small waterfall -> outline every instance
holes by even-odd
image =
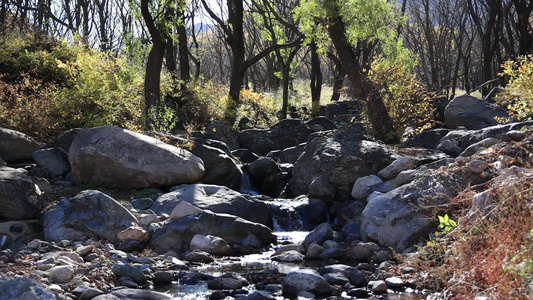
[[[254,195],[258,195],[259,193],[255,190],[253,188],[249,174],[247,172],[243,172],[241,179],[241,181],[240,192],[243,194]]]

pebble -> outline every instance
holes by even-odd
[[[488,163],[482,160],[474,160],[469,163],[468,164],[468,170],[472,173],[476,174],[480,174],[488,168]]]
[[[70,281],[73,277],[74,275],[74,271],[72,267],[68,265],[64,266],[57,266],[52,268],[48,271],[49,275],[49,277],[53,282],[57,282],[62,283]]]
[[[387,285],[385,281],[381,280],[376,280],[378,281],[371,281],[367,284],[371,287],[371,291],[376,294],[380,294],[387,293]]]
[[[402,279],[398,277],[390,277],[385,279],[386,284],[388,288],[393,289],[400,289],[404,287],[405,285]]]

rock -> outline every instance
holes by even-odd
[[[209,263],[214,261],[214,260],[209,253],[203,251],[197,250],[195,250],[190,252],[185,255],[185,260],[192,262],[196,262]]]
[[[275,198],[285,194],[285,190],[287,185],[291,178],[291,175],[287,172],[282,172],[278,173],[269,175],[263,179],[259,188],[259,191],[264,195]]]
[[[154,285],[158,286],[159,285],[169,285],[172,283],[174,276],[172,272],[168,271],[158,271],[154,273],[154,277],[153,279]]]
[[[381,263],[383,262],[392,260],[392,256],[390,252],[386,250],[382,250],[377,252],[372,255],[371,260],[375,262],[376,263]]]
[[[57,136],[50,142],[46,145],[46,148],[55,148],[57,147],[62,149],[66,152],[68,153],[71,145],[78,132],[82,130],[81,128],[75,128],[63,132]]]
[[[210,280],[208,280],[207,283],[209,289],[220,290],[231,290],[240,289],[243,287],[243,283],[238,279],[232,278],[228,278],[221,277]]]
[[[296,196],[308,193],[311,182],[319,176],[325,176],[333,187],[337,190],[337,194],[340,199],[345,199],[349,198],[354,183],[357,178],[375,174],[393,161],[393,155],[385,145],[365,135],[365,130],[361,124],[347,123],[334,132],[312,138],[308,143],[305,151],[294,165],[291,181],[289,185],[292,195]]]
[[[270,227],[272,226],[272,221],[270,213],[266,204],[260,201],[251,198],[249,195],[241,194],[226,187],[202,184],[196,184],[192,185],[182,185],[172,188],[170,193],[164,194],[157,198],[151,208],[156,214],[171,214],[175,207],[181,201],[185,201],[193,204],[203,210],[209,210],[218,213],[222,213],[234,215],[243,218],[252,222],[263,224]]]
[[[191,241],[190,248],[192,251],[197,250],[203,251],[213,255],[228,256],[232,255],[233,251],[231,247],[221,238],[209,235],[205,236],[200,234],[198,234],[193,237]]]
[[[141,242],[134,240],[129,240],[127,241],[121,242],[118,246],[118,250],[126,252],[133,252],[137,251],[138,252],[142,252],[145,248],[145,244]]]
[[[84,290],[79,297],[78,300],[89,300],[101,295],[105,293],[101,290],[96,288],[88,288]]]
[[[104,294],[96,297],[91,300],[170,300],[174,298],[167,294],[149,290],[136,289],[130,288],[123,288],[121,289],[112,291],[108,294]]]
[[[265,201],[277,226],[281,229],[287,231],[309,231],[314,229],[318,225],[326,221],[327,217],[328,209],[327,205],[321,199],[309,198],[305,196],[301,196],[294,199],[274,199],[270,201]]]
[[[206,126],[206,134],[207,138],[216,140],[224,142],[230,150],[234,150],[238,148],[239,144],[235,133],[232,129],[231,125],[228,121],[220,120],[215,120]]]
[[[376,280],[378,281],[370,281],[368,284],[374,294],[380,294],[387,293],[387,285],[385,281],[381,280]]]
[[[76,254],[77,252],[80,256],[84,256],[92,252],[94,248],[95,247],[91,245],[87,245],[85,246],[81,246],[76,249]]]
[[[255,291],[250,294],[249,295],[235,298],[237,300],[272,300],[276,299],[274,296],[265,291]]]
[[[61,148],[48,148],[38,150],[33,153],[33,158],[36,163],[40,166],[44,168],[47,172],[53,176],[62,176],[67,174],[70,170],[70,165],[68,159],[68,153]]]
[[[203,161],[205,170],[203,177],[201,178],[201,182],[207,184],[211,184],[225,186],[234,190],[238,190],[241,184],[242,171],[230,154],[218,148],[208,145],[210,141],[195,139],[194,145],[191,149],[191,152]]]
[[[144,243],[148,241],[149,240],[149,236],[148,232],[141,227],[139,226],[131,226],[121,231],[117,234],[118,239],[122,241],[138,241]]]
[[[149,198],[138,198],[140,199],[135,199],[130,202],[133,207],[138,210],[146,210],[150,208],[153,204],[154,202],[155,201]]]
[[[139,221],[139,225],[144,226],[148,226],[153,223],[157,222],[159,219],[157,215],[155,214],[140,214],[138,218]]]
[[[489,165],[485,161],[481,160],[473,160],[467,164],[468,170],[473,173],[478,174],[482,173],[485,169],[487,169]]]
[[[251,176],[255,178],[260,179],[267,177],[267,176],[281,172],[280,168],[272,158],[264,157],[259,159],[258,159],[251,163],[248,167],[248,172]]]
[[[361,271],[356,268],[347,265],[339,264],[332,265],[326,266],[322,269],[321,274],[343,274],[349,281],[349,282],[355,286],[360,287],[364,286],[366,283],[366,276]]]
[[[204,175],[204,166],[202,160],[189,152],[164,143],[156,139],[120,128],[107,126],[81,130],[76,136],[70,148],[69,159],[72,170],[72,180],[75,184],[96,183],[106,187],[123,188],[140,188],[166,186],[184,183],[190,183],[198,181]]]
[[[285,163],[294,164],[302,153],[304,152],[306,145],[306,143],[301,143],[301,144],[281,150],[277,150],[271,151],[265,156],[271,158],[278,163],[282,164]]]
[[[327,118],[324,116],[319,116],[311,119],[305,122],[309,127],[310,128],[315,132],[320,131],[327,131],[337,129],[337,126]]]
[[[299,270],[290,272],[283,280],[283,293],[290,296],[294,296],[303,291],[310,292],[317,295],[322,295],[326,296],[331,294],[334,290],[322,276],[321,276],[315,271],[311,269],[301,269]]]
[[[307,235],[302,243],[303,248],[304,247],[305,251],[311,243],[316,243],[320,245],[321,244],[327,240],[332,238],[333,236],[333,232],[331,226],[327,223],[323,223],[319,225],[312,231]]]
[[[32,160],[33,156],[32,157],[33,152],[39,150],[42,146],[29,136],[21,132],[0,127],[0,156],[5,162],[10,163],[15,163],[20,162],[26,160]]]
[[[360,240],[362,239],[361,230],[361,223],[359,222],[348,222],[343,227],[340,233],[344,238],[347,241]]]
[[[74,271],[72,267],[67,265],[62,265],[64,266],[57,266],[52,268],[48,271],[49,275],[49,277],[53,282],[64,283],[68,282],[72,279],[74,275]]]
[[[276,238],[268,227],[261,224],[251,222],[231,215],[221,214],[217,214],[205,212],[201,214],[187,216],[167,222],[162,228],[158,229],[153,233],[149,243],[150,247],[158,253],[164,253],[170,250],[179,251],[179,252],[188,250],[191,241],[196,234],[207,235],[214,235],[219,237],[226,241],[229,245],[238,244],[242,244],[244,239],[251,233],[256,236],[263,246],[276,242]]]
[[[364,200],[370,195],[372,186],[382,183],[383,181],[381,178],[375,175],[368,175],[370,176],[365,176],[357,178],[354,184],[351,192],[351,196],[355,199]]]
[[[128,264],[118,263],[114,265],[112,269],[113,273],[118,277],[116,278],[126,277],[130,278],[137,283],[142,285],[142,284],[146,283],[147,279],[143,272],[137,268]]]
[[[308,247],[305,256],[308,259],[315,259],[319,258],[323,251],[324,251],[324,247],[321,246],[316,243],[311,243]]]
[[[405,184],[409,183],[414,179],[416,172],[416,170],[411,169],[409,170],[405,170],[399,173],[396,178],[396,182],[397,186],[401,186]]]
[[[295,250],[290,250],[277,255],[271,256],[271,260],[276,261],[290,263],[299,263],[303,262],[304,258],[304,255],[299,252]]]
[[[308,198],[315,198],[320,199],[327,203],[329,203],[333,201],[336,192],[335,189],[324,176],[319,176],[312,181],[309,187]]]
[[[62,200],[51,210],[45,213],[43,222],[45,239],[49,241],[74,240],[80,239],[87,236],[97,239],[105,239],[117,244],[121,241],[117,238],[118,233],[129,227],[133,223],[138,223],[138,220],[125,208],[112,198],[101,192],[93,190],[84,190],[74,197]]]
[[[526,134],[526,132],[521,130],[512,130],[506,133],[512,140],[516,141],[520,141],[525,138]]]
[[[438,145],[440,140],[450,132],[450,129],[438,128],[439,129],[426,130],[421,133],[420,134],[408,139],[405,143],[407,147],[419,147],[429,149],[436,149],[437,145]]]
[[[232,155],[238,158],[241,163],[247,164],[259,159],[259,156],[252,152],[252,151],[248,149],[244,149],[240,148],[242,149],[237,149],[231,152]]]
[[[404,287],[406,285],[400,277],[390,277],[385,279],[385,282],[387,286],[387,288],[394,289],[400,289]]]
[[[44,300],[55,299],[55,295],[51,292],[46,290],[45,288],[38,284],[33,280],[25,278],[11,278],[2,276],[0,279],[0,299],[5,300],[17,299],[21,299]]]
[[[39,189],[31,179],[22,169],[15,169],[8,167],[0,167],[0,207],[3,207],[0,211],[0,220],[18,220],[38,218],[40,214],[40,210],[38,202],[38,197],[41,193]]]
[[[250,129],[240,132],[238,136],[238,140],[241,147],[246,148],[260,155],[264,155],[273,150],[280,150],[295,146],[306,141],[308,136],[312,131],[305,123],[298,119],[286,119],[266,130],[260,129]]]
[[[505,118],[509,115],[504,111],[483,100],[467,95],[461,95],[463,96],[458,96],[451,100],[447,106],[446,106],[444,114],[446,126],[453,129],[459,126],[463,126],[469,129],[479,129],[491,126],[497,124],[495,117],[501,117]]]
[[[344,286],[345,284],[349,283],[349,279],[342,273],[328,273],[322,275],[327,282],[332,285],[339,285]]]
[[[481,149],[490,147],[500,142],[498,139],[492,138],[489,137],[479,142],[473,144],[467,147],[459,156],[462,157],[467,157],[471,156],[481,150]]]
[[[389,165],[385,168],[381,170],[378,172],[378,176],[386,180],[391,179],[395,177],[402,171],[415,168],[414,160],[410,157],[400,157],[394,161]]]
[[[379,251],[380,247],[376,244],[372,242],[364,243],[362,242],[349,249],[348,256],[351,260],[360,261],[370,261],[371,258],[374,253]]]
[[[180,200],[176,205],[172,211],[170,215],[170,219],[175,219],[180,218],[185,216],[198,214],[204,212],[203,210],[192,204],[186,201],[182,200]]]

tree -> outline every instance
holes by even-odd
[[[392,7],[384,0],[340,0],[328,1],[306,0],[301,2],[298,14],[302,20],[301,26],[303,31],[309,34],[313,38],[324,42],[328,38],[333,45],[348,77],[353,86],[356,98],[367,101],[368,115],[372,128],[375,137],[386,142],[398,142],[398,137],[394,129],[392,121],[387,111],[378,87],[370,80],[364,66],[360,61],[367,62],[369,58],[368,49],[361,49],[365,51],[354,51],[353,45],[360,43],[368,45],[386,37],[390,32],[385,25],[389,20],[387,18],[391,17]],[[317,31],[317,22],[323,30]]]

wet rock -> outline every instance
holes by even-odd
[[[319,225],[312,231],[307,235],[301,245],[302,245],[305,250],[307,250],[308,246],[312,243],[322,244],[325,241],[332,238],[333,236],[333,232],[331,226],[327,223],[323,223]]]
[[[33,159],[37,164],[45,169],[50,175],[55,176],[62,176],[67,174],[70,170],[70,165],[68,159],[68,153],[61,148],[49,148],[37,150],[33,154]]]
[[[329,295],[335,290],[330,286],[326,280],[315,271],[311,269],[301,269],[296,271],[290,272],[283,280],[283,294],[290,295],[294,296],[303,291],[310,292],[317,295]]]
[[[65,265],[63,266],[57,266],[52,268],[48,271],[49,275],[49,278],[54,282],[63,283],[68,282],[72,279],[74,275],[74,271],[72,267],[70,266]]]
[[[124,289],[114,290],[108,294],[104,294],[96,297],[91,300],[153,300],[169,300],[174,299],[170,295],[163,293],[147,290],[127,288],[122,288]]]
[[[131,265],[127,264],[118,263],[114,265],[112,269],[113,273],[118,277],[116,278],[126,277],[130,278],[137,283],[142,285],[142,284],[146,283],[147,279],[143,272],[137,268]]]
[[[221,238],[209,235],[205,236],[200,234],[197,234],[192,238],[190,246],[191,251],[197,250],[204,251],[210,254],[214,255],[229,256],[233,254],[232,248]]]
[[[388,288],[393,289],[402,289],[405,285],[404,281],[399,277],[390,277],[385,279],[386,284]]]
[[[249,295],[235,298],[237,300],[272,300],[276,299],[274,296],[269,293],[265,291],[255,291]]]
[[[389,165],[383,169],[378,172],[378,176],[386,180],[391,179],[395,177],[402,171],[415,168],[414,160],[410,157],[400,157],[394,161]]]
[[[220,290],[230,290],[241,289],[244,285],[241,279],[230,277],[220,277],[207,281],[208,287],[209,289]]]
[[[127,188],[137,188],[167,186],[198,181],[204,175],[204,166],[202,160],[185,150],[163,143],[156,139],[120,128],[108,126],[81,130],[76,136],[69,150],[69,159],[72,170],[72,179],[75,184],[96,183],[106,187]]]
[[[316,243],[311,243],[308,247],[305,257],[308,259],[315,259],[319,258],[324,249],[324,248]]]
[[[93,190],[84,190],[74,197],[62,200],[51,210],[45,213],[43,222],[44,226],[44,232],[46,240],[50,240],[58,242],[62,240],[76,240],[88,236],[97,239],[105,239],[115,243],[119,243],[118,233],[129,227],[133,223],[138,223],[138,220],[125,208],[112,198],[101,192]]]
[[[318,225],[326,221],[328,210],[326,203],[322,200],[314,198],[309,198],[305,196],[301,196],[294,199],[275,199],[265,202],[268,206],[272,216],[278,226],[282,229],[288,231],[309,231],[314,229]]]
[[[209,210],[216,213],[221,213],[234,215],[250,221],[263,224],[270,227],[272,226],[272,221],[270,213],[266,204],[252,198],[248,195],[242,194],[226,187],[213,185],[201,184],[195,184],[191,185],[182,185],[172,188],[170,193],[164,194],[157,198],[151,208],[155,213],[160,214],[164,213],[171,214],[175,207],[182,201],[188,202],[204,210]],[[178,214],[183,216],[183,213]]]
[[[29,136],[21,132],[0,127],[0,156],[5,162],[10,163],[15,163],[26,160],[31,160],[33,152],[39,150],[42,146]]]
[[[38,196],[42,193],[39,189],[31,179],[31,178],[27,176],[25,171],[8,167],[0,167],[0,196],[0,207],[3,207],[0,211],[0,220],[18,220],[38,218],[40,212],[38,204]]]
[[[308,198],[315,198],[320,199],[327,203],[332,202],[336,192],[334,187],[330,184],[326,177],[322,176],[319,176],[312,181],[309,187]]]
[[[347,294],[352,297],[355,297],[356,299],[363,298],[368,298],[369,296],[369,292],[365,289],[360,288],[356,288],[348,291]]]
[[[291,263],[299,263],[303,262],[304,259],[304,255],[299,252],[295,250],[290,250],[277,255],[271,257],[271,260],[275,261]]]
[[[326,279],[327,282],[332,285],[344,285],[347,283],[349,283],[349,280],[344,274],[340,273],[328,273],[323,275],[324,279]]]
[[[159,272],[155,272],[154,275],[153,281],[155,285],[170,285],[173,280],[174,276],[172,272],[168,271],[157,271]]]
[[[209,263],[214,261],[214,260],[209,253],[202,251],[198,250],[194,250],[186,254],[184,258],[188,261],[195,262]]]

